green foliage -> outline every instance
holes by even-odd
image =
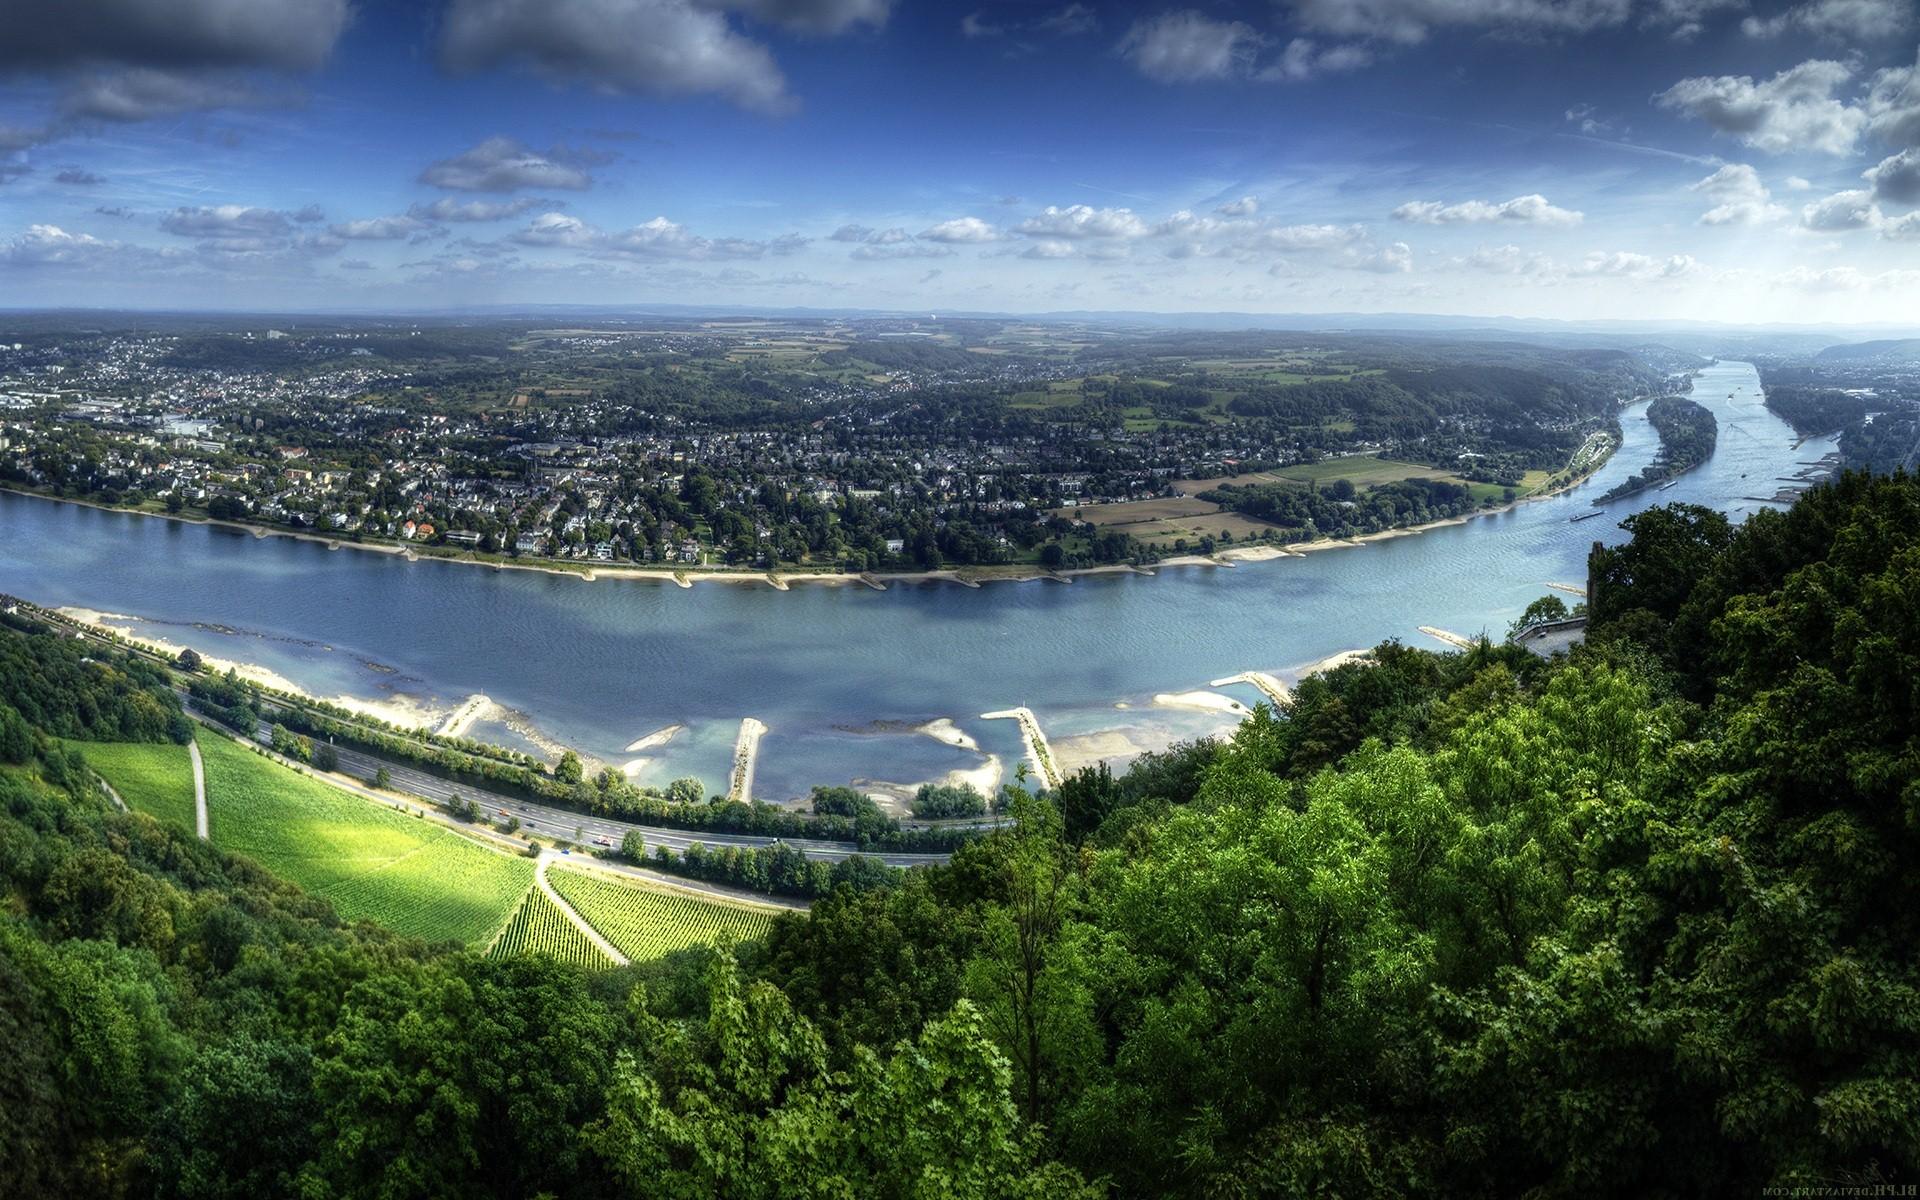
[[[950,785],[928,783],[921,786],[912,800],[912,811],[916,817],[926,820],[949,819],[983,816],[987,810],[987,799],[976,789],[968,784]]]

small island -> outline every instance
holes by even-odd
[[[1711,412],[1697,402],[1679,396],[1667,396],[1653,400],[1646,413],[1660,437],[1661,449],[1653,462],[1604,493],[1594,504],[1599,505],[1641,492],[1674,479],[1704,462],[1713,454],[1717,441],[1717,421]]]

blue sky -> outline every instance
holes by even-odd
[[[305,309],[559,302],[888,308],[906,310],[1409,311],[1572,318],[1667,317],[1737,321],[1904,321],[1920,310],[1920,19],[1913,0],[1302,0],[1177,4],[818,0],[0,0],[0,304]]]

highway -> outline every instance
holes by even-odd
[[[836,863],[861,852],[853,843],[646,826],[557,808],[447,780],[439,776],[345,746],[336,746],[341,773],[370,781],[383,766],[389,773],[392,789],[443,804],[457,794],[480,805],[485,818],[496,822],[507,816],[518,818],[523,829],[540,836],[563,839],[580,844],[619,848],[628,832],[639,832],[650,848],[661,844],[681,853],[696,841],[710,848],[723,846],[760,847],[783,841],[809,858]],[[910,867],[945,862],[947,853],[863,852],[891,866]],[[254,736],[262,745],[271,746],[270,727],[263,725]]]

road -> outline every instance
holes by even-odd
[[[542,836],[618,848],[629,831],[638,831],[649,846],[664,845],[680,853],[696,841],[710,848],[724,846],[756,847],[772,845],[783,840],[809,858],[835,863],[862,852],[852,843],[813,839],[779,839],[769,836],[651,827],[557,808],[447,780],[436,775],[344,746],[336,746],[341,773],[370,781],[381,767],[387,768],[393,789],[443,804],[456,795],[479,803],[487,820],[517,817],[523,828]],[[867,855],[895,867],[911,867],[945,862],[946,853],[899,853],[877,852]],[[262,727],[254,736],[262,745],[271,745],[270,729]]]

